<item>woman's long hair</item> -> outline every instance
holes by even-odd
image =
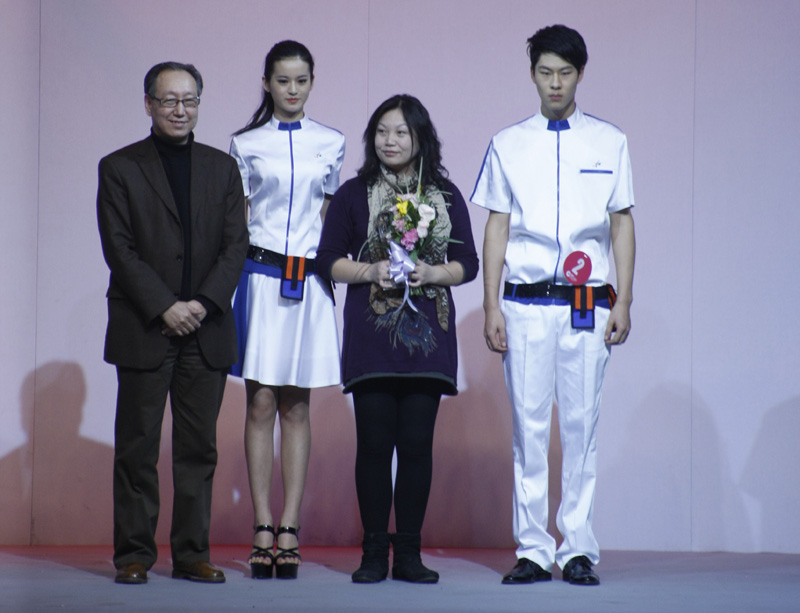
[[[314,79],[314,60],[308,49],[301,43],[291,40],[284,40],[274,45],[266,55],[264,69],[264,78],[268,83],[274,71],[276,62],[292,58],[297,58],[309,65],[310,79]],[[235,132],[234,136],[244,133],[262,126],[269,122],[274,112],[274,102],[270,93],[262,87],[262,102],[245,127]]]
[[[425,107],[416,97],[406,94],[400,94],[391,97],[382,103],[371,116],[363,136],[365,159],[357,174],[368,183],[373,183],[381,173],[381,164],[375,148],[375,139],[378,123],[387,112],[397,109],[401,112],[409,129],[413,144],[418,145],[417,161],[421,156],[423,165],[422,172],[423,184],[432,184],[442,190],[448,189],[447,178],[448,172],[442,164],[441,145],[435,128]]]

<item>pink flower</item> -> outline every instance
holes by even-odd
[[[405,233],[401,239],[401,244],[407,251],[411,251],[414,247],[419,237],[418,233],[416,229],[411,229]]]
[[[405,219],[403,218],[398,218],[393,221],[393,227],[401,234],[405,232]]]

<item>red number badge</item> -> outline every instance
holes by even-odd
[[[568,255],[564,262],[563,271],[566,278],[572,285],[584,285],[591,275],[592,265],[590,257],[582,251],[575,251]]]

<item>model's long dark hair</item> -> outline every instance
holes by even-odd
[[[422,176],[423,184],[432,184],[442,190],[448,189],[447,170],[442,164],[441,145],[435,128],[425,107],[416,97],[406,94],[400,94],[391,97],[382,103],[371,116],[363,136],[365,159],[363,165],[357,172],[358,176],[372,184],[380,175],[381,163],[375,150],[375,139],[378,123],[387,112],[397,109],[401,112],[410,131],[412,142],[418,146],[418,155],[415,159],[418,166],[418,158],[422,158]]]
[[[284,40],[274,45],[266,55],[264,67],[264,78],[268,83],[274,71],[276,62],[287,59],[297,58],[308,64],[312,82],[314,77],[314,60],[308,49],[301,43],[291,40]],[[235,132],[235,136],[262,126],[269,122],[274,112],[274,102],[270,93],[262,88],[262,102],[245,127]]]

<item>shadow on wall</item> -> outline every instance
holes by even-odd
[[[113,450],[111,446],[81,436],[79,432],[86,398],[86,382],[81,366],[73,362],[54,361],[40,366],[25,379],[22,394],[24,398],[32,386],[35,400],[33,435],[27,444],[33,446],[33,490],[31,513],[31,544],[109,544],[112,539],[112,500],[111,493]]]
[[[725,430],[716,424],[716,415],[696,391],[693,395],[692,412],[693,440],[702,441],[703,448],[699,450],[693,442],[692,457],[692,550],[703,551],[732,550],[752,551],[754,543],[752,527],[746,530],[750,524],[740,490],[735,484],[731,463],[726,454],[719,432]],[[697,490],[704,487],[702,493]]]
[[[79,433],[86,396],[86,382],[81,366],[71,362],[51,362],[40,367],[26,377],[20,393],[20,417],[28,442],[0,459],[0,497],[4,522],[0,522],[0,544],[90,545],[99,544],[111,546],[113,539],[113,502],[112,493],[113,447],[82,437]],[[228,385],[220,416],[218,431],[219,460],[215,482],[212,516],[212,541],[218,543],[249,542],[252,518],[243,446],[244,410],[244,387],[233,383]],[[159,470],[161,505],[156,540],[161,546],[168,545],[172,510],[171,441],[171,415],[167,404],[162,429]],[[113,414],[116,408],[112,405],[107,408]]]
[[[25,378],[19,396],[19,406],[20,424],[26,436],[25,443],[0,458],[0,506],[3,520],[0,524],[0,545],[29,545],[31,541],[31,513],[33,470],[33,428],[35,371]]]
[[[765,415],[749,456],[741,478],[741,489],[756,498],[760,505],[760,549],[764,551],[788,553],[797,553],[800,549],[800,536],[796,527],[800,509],[800,446],[797,441],[800,430],[800,397],[795,397],[769,410]]]
[[[626,422],[619,421],[618,430],[612,431],[604,420],[604,413],[613,418],[617,417],[615,406],[604,399],[600,414],[599,454],[604,460],[598,482],[598,492],[595,507],[595,532],[602,548],[605,543],[614,543],[611,548],[634,549],[642,548],[663,551],[685,551],[691,549],[692,494],[691,490],[692,458],[691,444],[692,412],[692,388],[673,381],[654,387],[629,414]],[[719,449],[706,448],[710,458],[717,458]],[[661,531],[652,530],[654,525],[661,526]],[[714,466],[715,473],[720,467]]]
[[[704,551],[731,550],[731,545],[742,551],[753,550],[753,532],[743,529],[750,524],[740,488],[734,482],[733,469],[726,453],[720,427],[711,408],[691,387],[677,382],[668,382],[651,390],[618,436],[619,443],[616,449],[608,449],[617,455],[604,469],[600,489],[596,526],[601,543],[614,539],[616,548],[667,551]],[[654,533],[654,524],[663,529]]]

